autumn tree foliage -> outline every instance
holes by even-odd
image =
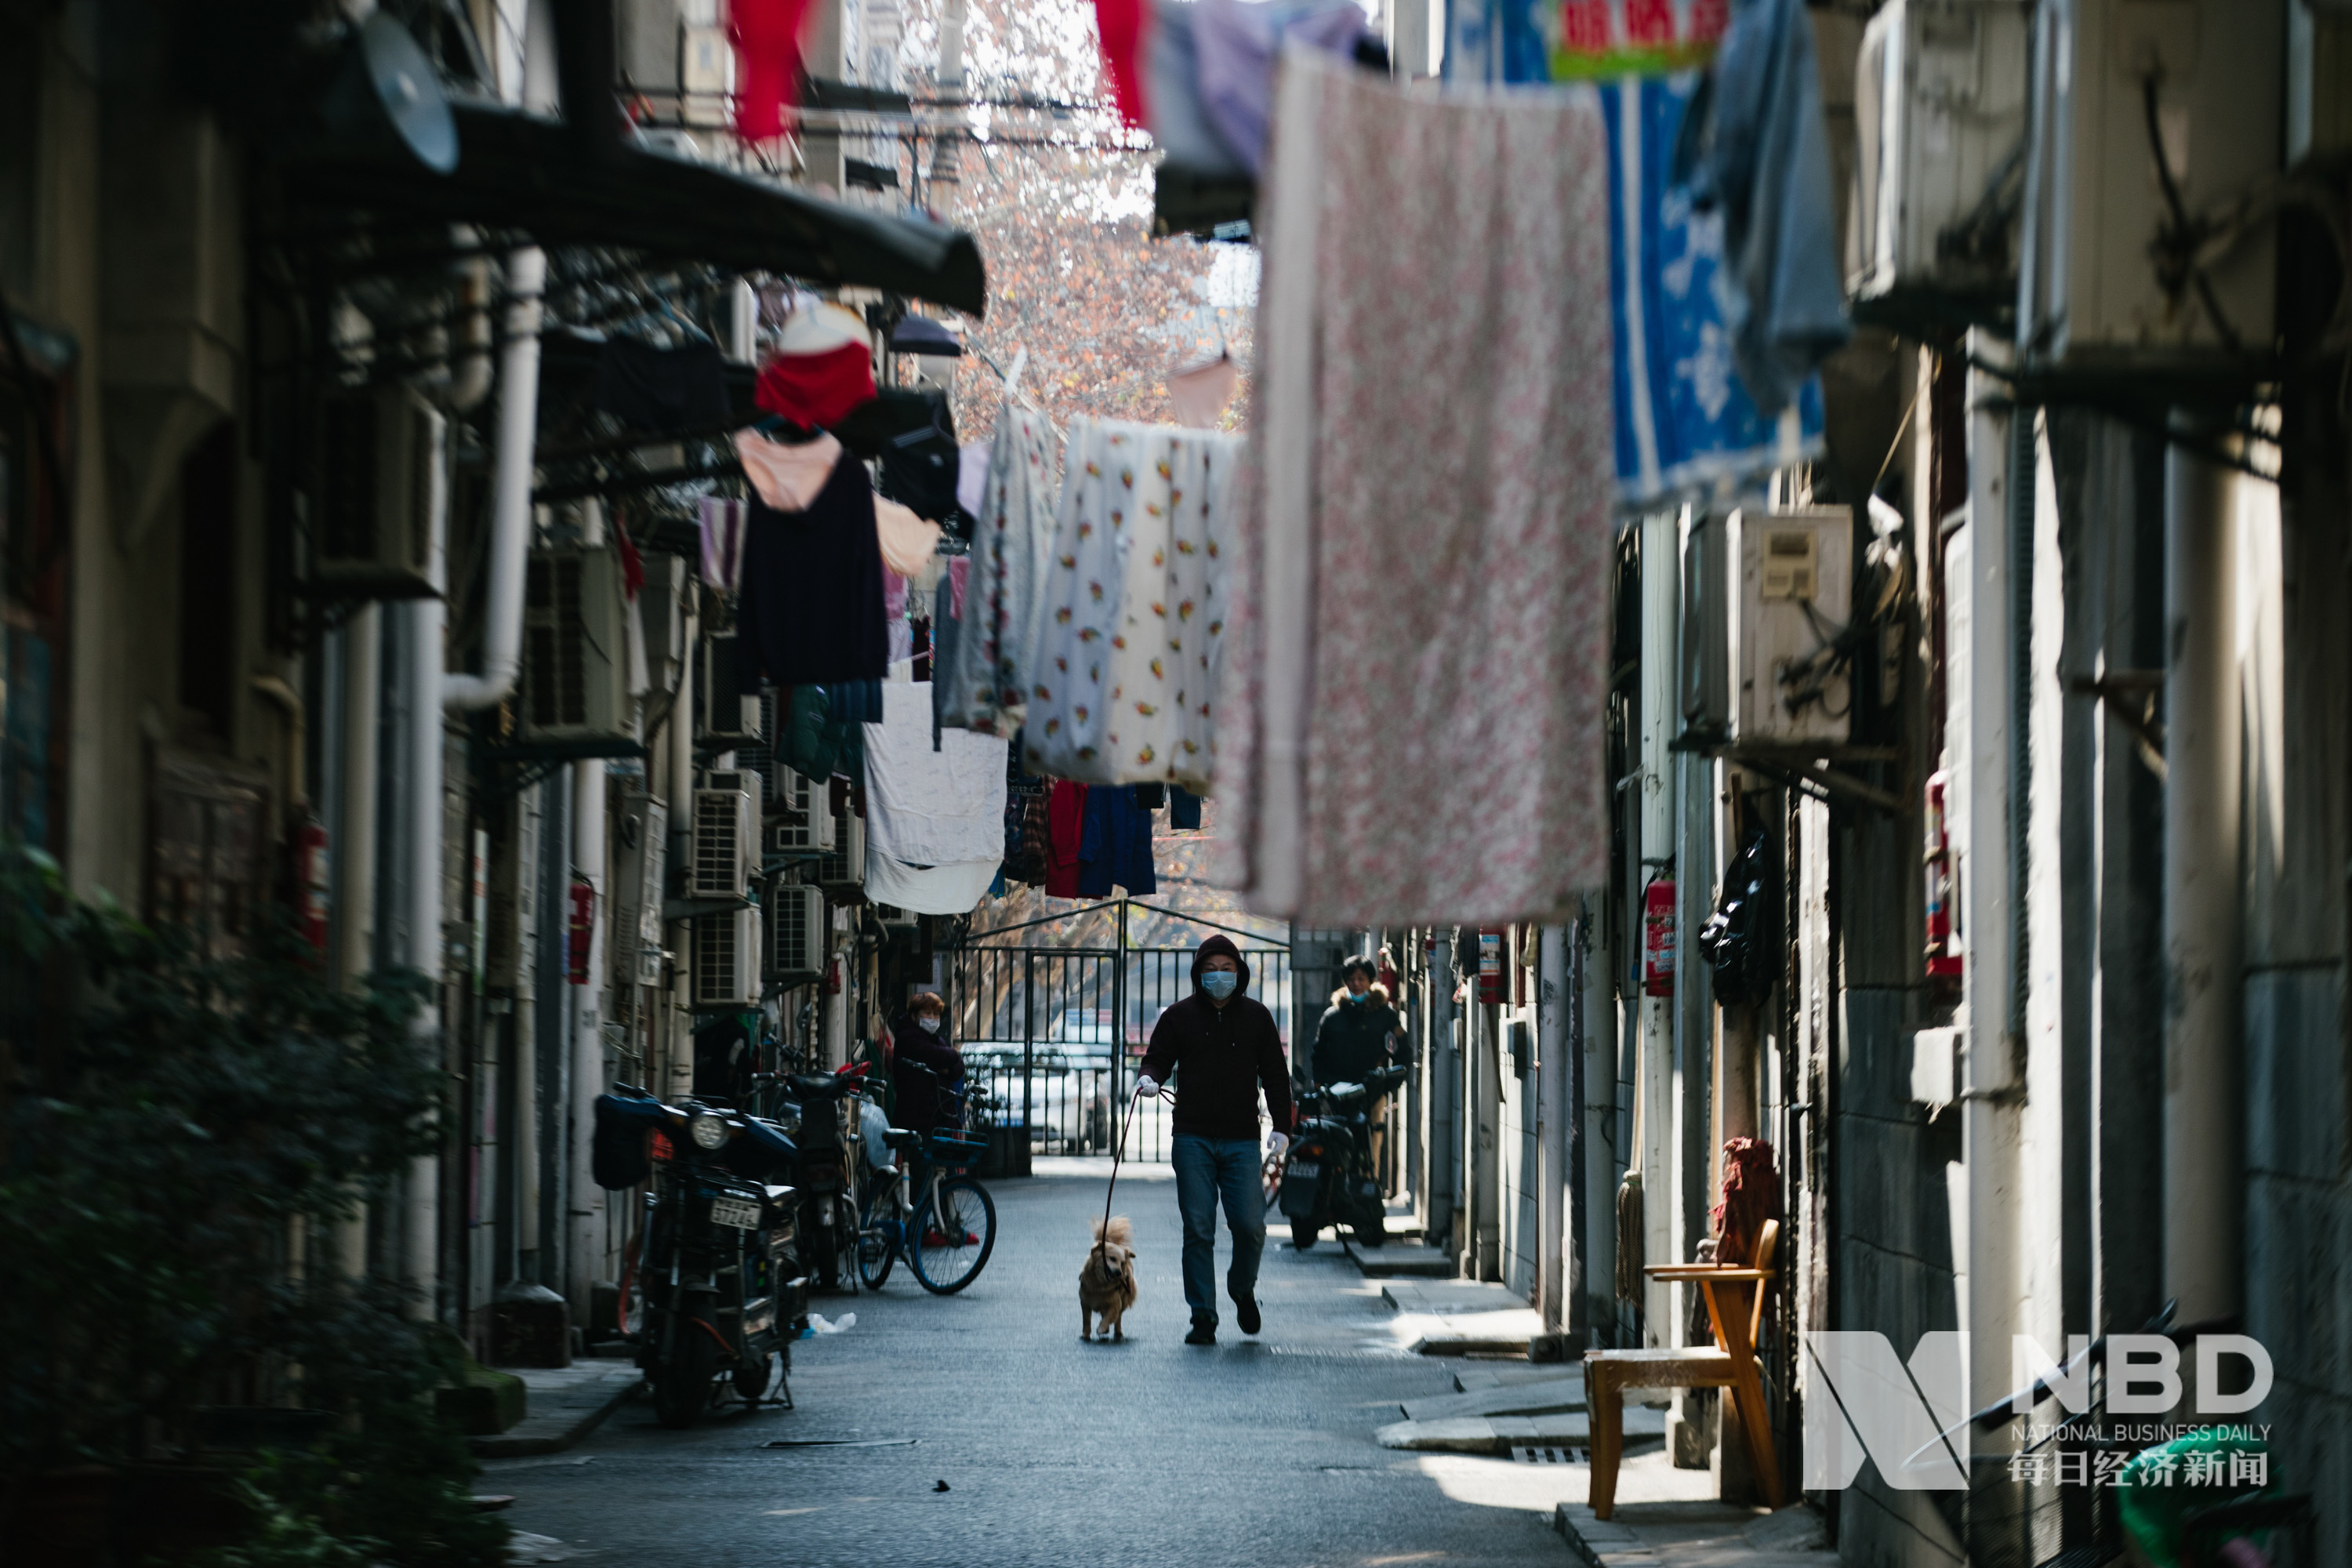
[[[1256,253],[1247,246],[1151,237],[1152,153],[1146,135],[1122,128],[1100,81],[1091,5],[1085,0],[968,0],[965,64],[972,139],[959,149],[956,184],[932,184],[933,145],[922,143],[922,196],[942,218],[974,232],[988,267],[990,306],[985,320],[962,322],[966,342],[1006,372],[1025,348],[1021,386],[1061,426],[1079,415],[1160,422],[1172,417],[1165,386],[1168,372],[1227,350],[1245,369],[1256,279]],[[902,78],[919,97],[935,91],[940,0],[908,0],[901,45]],[[958,363],[953,384],[959,429],[968,440],[992,431],[1003,388],[997,374],[973,354]],[[1237,395],[1226,422],[1237,426],[1244,400]]]

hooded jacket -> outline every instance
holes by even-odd
[[[1294,1119],[1285,1049],[1269,1009],[1247,994],[1252,973],[1233,942],[1223,934],[1213,934],[1202,943],[1192,963],[1193,993],[1168,1008],[1155,1025],[1140,1071],[1163,1083],[1173,1080],[1176,1096],[1172,1122],[1174,1132],[1227,1141],[1258,1139],[1258,1106],[1261,1088],[1276,1130],[1288,1132]],[[1223,1007],[1218,1007],[1199,985],[1206,960],[1222,953],[1240,965],[1241,984]]]
[[[1388,1036],[1403,1032],[1385,988],[1375,983],[1360,1001],[1352,1000],[1344,986],[1333,994],[1331,1005],[1320,1017],[1311,1063],[1318,1085],[1361,1080],[1365,1074],[1385,1064],[1390,1050]]]

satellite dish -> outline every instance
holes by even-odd
[[[455,120],[433,63],[407,29],[385,11],[379,9],[359,28],[321,110],[328,127],[336,136],[381,144],[394,141],[427,168],[445,175],[458,163],[459,147]]]

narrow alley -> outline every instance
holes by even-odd
[[[1571,1562],[1552,1521],[1556,1503],[1583,1496],[1583,1468],[1383,1450],[1372,1435],[1410,1400],[1454,1393],[1462,1359],[1416,1355],[1399,1343],[1399,1315],[1329,1241],[1300,1255],[1277,1232],[1268,1239],[1260,1289],[1265,1328],[1255,1342],[1225,1324],[1213,1349],[1186,1347],[1173,1181],[1166,1164],[1124,1167],[1115,1206],[1135,1221],[1140,1291],[1126,1343],[1082,1344],[1076,1335],[1076,1279],[1108,1161],[1040,1161],[1037,1177],[993,1184],[1000,1236],[990,1267],[964,1295],[935,1299],[897,1272],[880,1291],[816,1299],[812,1309],[830,1320],[855,1311],[855,1327],[794,1346],[793,1412],[730,1404],[688,1432],[663,1431],[644,1402],[627,1404],[571,1453],[492,1464],[479,1486],[513,1496],[512,1525],[604,1560],[707,1564],[1096,1564],[1173,1560],[1199,1568],[1433,1563],[1457,1565]],[[776,1440],[845,1446],[771,1448]]]

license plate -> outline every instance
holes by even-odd
[[[1286,1168],[1286,1175],[1307,1179],[1314,1179],[1319,1175],[1319,1164],[1311,1162],[1291,1162]]]
[[[760,1205],[749,1201],[732,1198],[719,1197],[712,1200],[711,1219],[714,1224],[749,1230],[758,1228],[761,1217]]]

